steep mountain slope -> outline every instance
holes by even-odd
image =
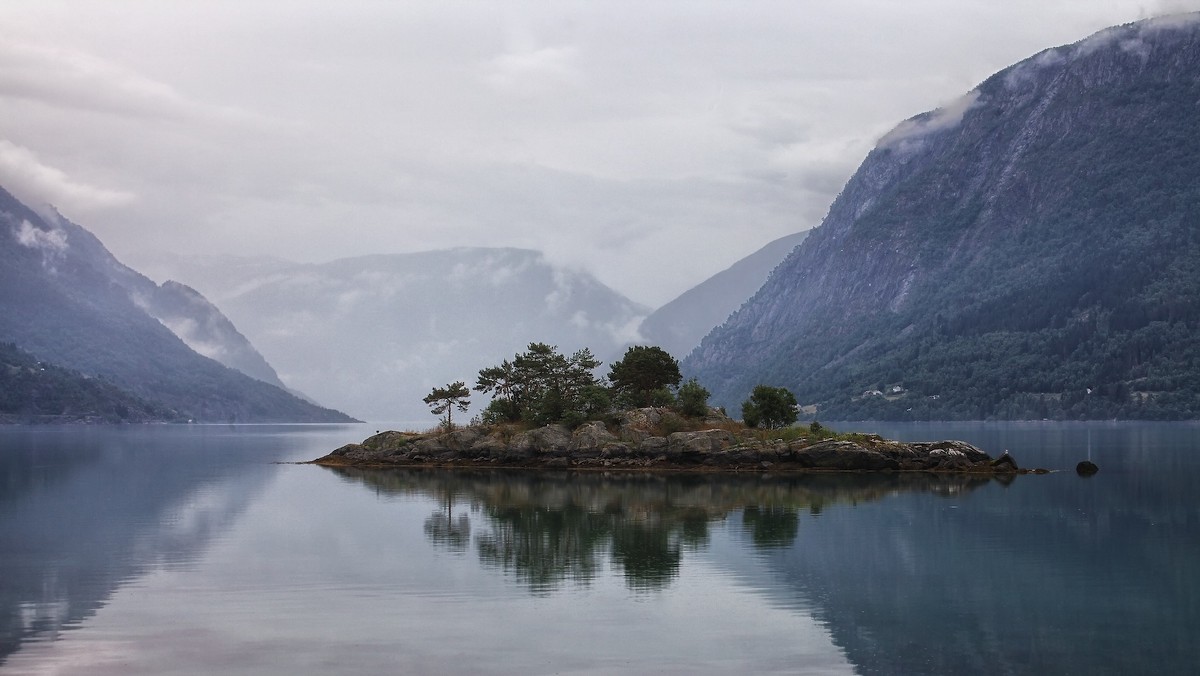
[[[1045,51],[991,77],[959,101],[904,122],[879,142],[833,204],[825,220],[738,313],[707,337],[683,367],[713,389],[716,401],[735,407],[759,381],[792,388],[802,403],[818,403],[821,418],[891,418],[1200,417],[1200,34],[1200,15],[1188,14],[1109,29],[1073,45]]]
[[[252,377],[280,388],[285,387],[272,367],[218,308],[192,288],[171,280],[158,285],[139,275],[141,291],[134,297],[143,308],[162,323],[196,352]]]
[[[678,359],[688,355],[712,329],[722,323],[762,286],[771,272],[808,235],[807,230],[777,239],[692,288],[650,314],[639,327],[639,332],[646,343],[661,346]]]
[[[172,410],[182,417],[205,421],[345,421],[350,419],[335,411],[313,406],[277,388],[197,354],[153,315],[178,323],[193,322],[192,339],[209,336],[196,318],[212,323],[219,312],[197,295],[172,285],[162,288],[117,261],[91,233],[56,214],[39,215],[0,188],[0,341],[8,341],[44,361],[104,379],[137,397]],[[220,327],[230,335],[240,337],[230,325]]]
[[[479,369],[499,363],[535,341],[557,344],[564,352],[589,346],[602,361],[610,362],[647,312],[589,275],[551,265],[538,252],[519,249],[462,248],[418,253],[356,257],[320,264],[288,264],[276,260],[256,261],[227,258],[180,260],[161,259],[154,269],[186,280],[216,302],[277,368],[284,382],[341,409],[375,420],[433,420],[421,399],[434,387],[461,379],[472,385]]]

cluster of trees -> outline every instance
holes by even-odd
[[[531,343],[525,351],[500,364],[480,370],[473,390],[493,397],[481,416],[484,423],[523,422],[537,426],[559,423],[575,426],[587,420],[602,419],[617,410],[646,407],[670,407],[686,417],[701,417],[708,413],[709,391],[694,379],[683,382],[678,362],[662,348],[655,346],[631,346],[619,361],[611,364],[607,378],[599,378],[594,373],[602,363],[586,348],[569,355],[561,354],[556,347],[542,343]],[[746,416],[747,425],[773,427],[790,425],[796,421],[796,400],[788,390],[759,386],[744,406],[753,412]],[[470,391],[463,380],[435,388],[424,400],[447,428],[453,426],[452,413],[468,411]]]

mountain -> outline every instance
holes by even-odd
[[[275,259],[161,257],[145,268],[185,280],[215,301],[278,369],[282,381],[355,415],[381,421],[434,421],[422,399],[434,387],[460,380],[473,384],[479,370],[509,358],[534,341],[557,345],[564,353],[588,346],[602,361],[611,362],[648,312],[587,274],[550,264],[538,251],[501,248],[458,248],[417,253],[355,257],[319,264],[289,263]]]
[[[761,287],[771,272],[807,235],[809,231],[801,231],[775,240],[690,289],[650,314],[639,327],[639,332],[645,343],[661,346],[678,359],[687,356],[713,328],[721,324]]]
[[[176,283],[160,286],[119,262],[90,232],[53,212],[39,214],[0,188],[0,341],[9,342],[47,363],[101,379],[135,397],[172,412],[175,417],[211,422],[351,421],[346,415],[307,403],[269,383],[251,377],[197,353],[167,327],[173,325],[196,346],[271,379],[271,369],[227,320],[199,294]]]
[[[682,366],[714,392],[714,402],[734,407],[760,382],[790,388],[823,419],[1200,418],[1200,14],[1186,14],[1112,28],[1072,45],[1047,50],[998,73],[952,104],[905,121],[879,141],[835,201],[821,225],[778,267],[758,293],[710,335]]]
[[[220,310],[194,289],[169,279],[158,286],[147,278],[138,276],[141,292],[134,295],[134,299],[150,314],[157,319],[196,352],[252,377],[280,388],[286,389],[273,368]]]

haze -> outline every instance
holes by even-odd
[[[775,238],[817,225],[842,185],[875,142],[904,118],[957,99],[989,74],[1044,48],[1081,39],[1096,30],[1162,13],[1200,8],[1200,2],[1142,2],[1131,0],[914,1],[469,3],[437,2],[4,2],[0,0],[0,183],[30,203],[50,203],[97,234],[118,257],[134,265],[157,252],[277,256],[310,263],[369,253],[409,252],[459,246],[514,246],[544,250],[553,262],[584,268],[637,302],[659,305]]]

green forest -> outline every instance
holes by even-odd
[[[0,420],[19,423],[40,422],[99,422],[108,423],[131,422],[178,421],[177,413],[138,398],[101,379],[87,377],[80,373],[40,361],[10,343],[0,343]]]

